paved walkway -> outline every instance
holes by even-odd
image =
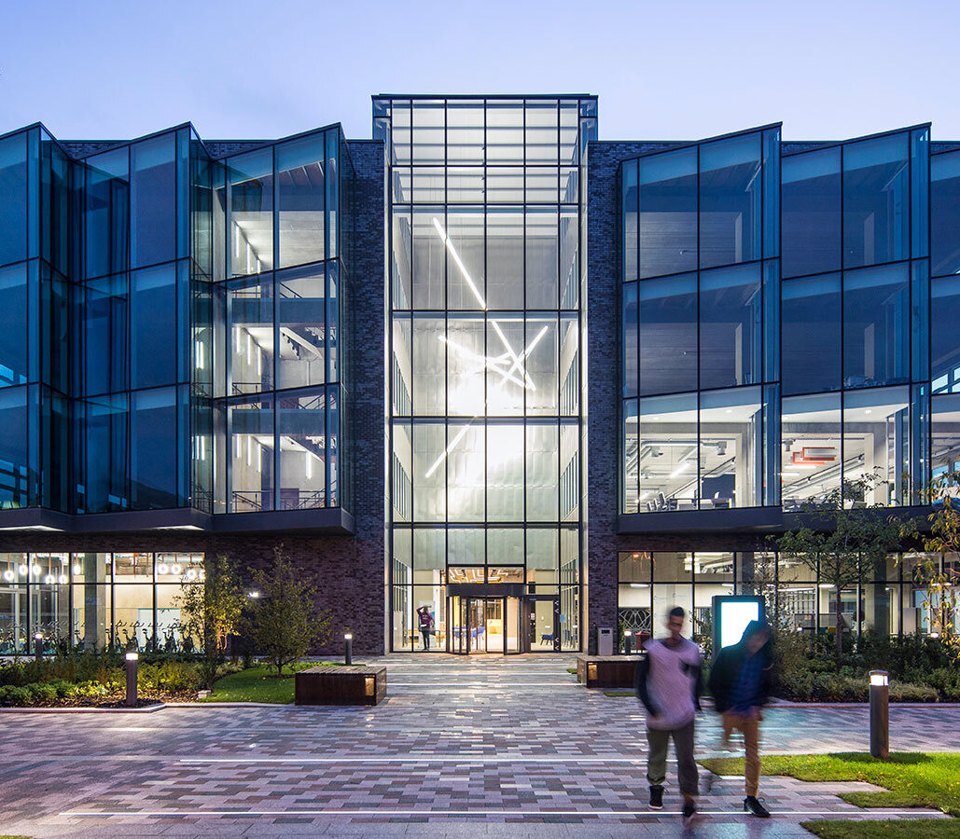
[[[432,839],[473,836],[602,837],[650,836],[787,837],[807,835],[798,822],[815,817],[909,817],[917,812],[859,810],[835,798],[839,790],[872,789],[868,784],[806,784],[787,778],[765,779],[762,794],[777,816],[766,823],[741,814],[742,781],[701,773],[701,817],[692,831],[681,831],[676,790],[668,787],[665,811],[654,813],[646,809],[645,744],[642,712],[636,700],[584,690],[567,671],[571,656],[464,659],[437,655],[381,658],[389,667],[389,700],[376,708],[171,708],[152,714],[0,714],[0,832],[35,836],[392,836],[428,833]],[[867,709],[781,708],[770,709],[763,729],[767,752],[867,750]],[[893,708],[893,749],[947,749],[947,735],[960,729],[960,708]],[[697,729],[700,755],[721,754],[715,716],[708,713]]]

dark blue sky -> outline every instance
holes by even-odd
[[[785,139],[844,138],[930,120],[934,139],[960,139],[958,31],[960,3],[923,0],[811,0],[790,4],[769,0],[635,0],[631,2],[512,0],[383,2],[156,0],[117,1],[1,0],[0,15],[0,133],[40,119],[61,139],[134,137],[190,119],[205,138],[273,138],[340,120],[351,138],[370,135],[370,95],[379,92],[588,92],[600,95],[600,138],[694,139],[782,119]]]

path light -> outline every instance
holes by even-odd
[[[869,701],[870,715],[870,752],[872,756],[881,759],[887,759],[889,755],[889,681],[888,672],[883,670],[871,670],[870,675]]]
[[[260,592],[256,590],[252,590],[247,593],[247,597],[252,600],[256,600],[260,598]]]
[[[349,666],[352,665],[352,645],[353,637],[352,633],[344,633],[345,649],[345,664]]]
[[[35,643],[35,653],[36,661],[39,662],[42,660],[43,652],[43,645],[44,637],[41,632],[37,632],[34,637]]]
[[[128,651],[125,656],[126,672],[126,698],[125,703],[127,707],[136,707],[138,702],[137,689],[138,652],[134,651]]]
[[[632,630],[624,630],[624,648],[626,656],[632,654]]]

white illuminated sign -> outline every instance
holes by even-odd
[[[726,647],[738,643],[741,639],[744,631],[750,622],[760,619],[760,602],[755,600],[749,601],[729,601],[723,600],[719,602],[720,613],[720,647]]]

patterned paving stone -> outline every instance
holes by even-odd
[[[911,813],[858,810],[835,797],[840,789],[872,788],[863,784],[805,784],[788,778],[764,778],[762,793],[777,817],[764,823],[741,813],[742,781],[701,773],[701,819],[686,834],[679,822],[679,797],[669,787],[664,812],[646,810],[644,717],[636,700],[583,689],[567,671],[573,659],[561,656],[469,660],[433,655],[388,658],[390,699],[376,708],[170,708],[152,715],[0,714],[0,829],[37,837],[82,836],[313,836],[388,837],[428,833],[435,837],[591,837],[649,836],[790,837],[805,835],[798,822],[808,817],[908,817]],[[769,710],[764,728],[765,750],[779,752],[865,750],[868,736],[866,708],[777,708]],[[945,749],[945,734],[960,727],[960,708],[895,708],[891,712],[894,749]],[[700,755],[720,754],[718,721],[708,712],[697,726]]]

